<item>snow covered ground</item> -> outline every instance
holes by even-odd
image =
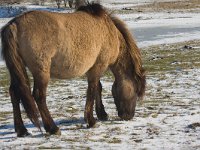
[[[8,92],[8,75],[4,66],[0,60],[0,72],[0,149],[102,149],[150,149],[154,150],[167,149],[193,150],[200,149],[200,76],[199,78],[200,70],[200,13],[198,12],[183,11],[175,10],[177,11],[149,12],[121,12],[121,9],[155,2],[155,0],[107,0],[101,0],[105,6],[116,11],[117,15],[125,21],[133,32],[140,47],[144,58],[144,64],[147,69],[147,89],[144,101],[138,103],[135,117],[130,121],[120,121],[117,115],[111,92],[111,88],[113,81],[112,77],[108,76],[102,78],[103,90],[103,100],[106,110],[109,115],[109,120],[104,122],[98,121],[96,127],[91,129],[87,129],[83,119],[87,83],[85,79],[81,78],[70,80],[52,80],[48,89],[48,106],[53,117],[62,132],[62,136],[47,136],[43,135],[34,127],[23,113],[23,117],[25,121],[27,129],[32,133],[32,137],[21,138],[17,138],[14,132],[12,109]],[[2,13],[0,13],[0,28],[12,18],[1,17]],[[35,6],[26,6],[26,9],[36,9]],[[186,43],[186,41],[196,40],[197,42]],[[184,48],[185,45],[191,45],[191,48]],[[164,0],[168,2],[173,0]],[[41,10],[41,7],[36,8]],[[178,43],[172,45],[171,43]]]
[[[36,149],[34,148],[45,149],[49,148],[58,149],[131,149],[150,149],[154,150],[167,149],[195,150],[200,148],[200,117],[199,119],[200,113],[199,109],[200,105],[199,99],[200,95],[200,77],[199,79],[200,69],[195,69],[193,70],[189,70],[174,72],[165,72],[158,75],[149,75],[147,80],[148,86],[146,97],[144,102],[138,104],[135,117],[130,121],[121,121],[116,117],[117,115],[111,94],[112,79],[105,77],[102,79],[103,89],[103,100],[106,110],[110,116],[109,121],[102,122],[98,122],[95,128],[90,129],[86,129],[86,125],[83,120],[83,116],[87,83],[85,80],[81,79],[66,81],[55,81],[51,82],[48,92],[48,104],[53,117],[63,133],[59,136],[44,137],[36,128],[35,129],[28,119],[24,119],[28,130],[32,133],[32,137],[21,138],[17,138],[14,132],[12,113],[12,110],[8,94],[2,91],[0,95],[1,101],[0,114],[0,147],[6,149],[14,148],[21,149]]]
[[[102,122],[98,122],[95,128],[87,129],[83,119],[83,115],[85,100],[85,91],[88,83],[83,79],[79,79],[67,81],[52,81],[49,87],[48,94],[48,104],[51,112],[62,132],[61,136],[56,136],[46,137],[40,133],[37,129],[33,127],[29,120],[25,118],[26,126],[33,136],[24,138],[16,138],[13,127],[12,109],[8,95],[2,91],[0,95],[1,100],[0,117],[0,144],[1,148],[33,149],[37,148],[42,149],[49,148],[62,149],[85,149],[89,148],[94,149],[160,149],[200,149],[200,129],[198,124],[200,120],[200,113],[199,109],[200,105],[199,99],[200,95],[200,77],[199,79],[200,69],[195,69],[193,70],[189,70],[174,72],[168,72],[162,73],[158,76],[152,75],[148,77],[148,85],[147,94],[144,102],[138,105],[136,111],[136,116],[130,121],[121,121],[116,117],[117,115],[111,94],[112,79],[105,77],[101,80],[104,88],[103,93],[103,99],[106,109],[110,116],[109,121]],[[195,122],[198,126],[196,128]]]

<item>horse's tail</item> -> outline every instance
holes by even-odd
[[[146,80],[145,71],[143,67],[142,66],[141,54],[139,49],[136,44],[132,35],[129,30],[128,30],[126,26],[121,20],[116,17],[111,16],[111,18],[113,22],[117,28],[121,33],[126,43],[127,49],[129,52],[132,58],[135,69],[134,70],[135,78],[137,82],[137,93],[139,98],[142,99],[145,93],[146,84]]]
[[[15,94],[16,93],[20,98],[22,103],[27,114],[27,115],[33,123],[34,125],[40,129],[40,124],[38,119],[39,115],[37,107],[35,103],[35,101],[31,94],[31,90],[28,76],[26,70],[25,66],[23,63],[23,61],[18,52],[18,48],[17,31],[17,27],[13,20],[9,23],[4,27],[1,32],[2,48],[2,55],[10,74],[11,82],[11,87]]]

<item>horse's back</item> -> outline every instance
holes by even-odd
[[[23,58],[24,61],[32,73],[36,74],[39,72],[48,72],[50,69],[51,76],[57,78],[70,78],[84,75],[97,61],[103,61],[106,63],[110,63],[110,59],[117,54],[117,51],[110,53],[112,48],[115,49],[118,47],[117,40],[117,32],[113,25],[111,29],[108,22],[105,18],[96,18],[93,16],[84,12],[78,12],[70,14],[66,14],[54,13],[39,11],[32,11],[25,14],[15,19],[17,25],[18,31],[18,42],[20,54]],[[117,46],[111,45],[114,40]]]

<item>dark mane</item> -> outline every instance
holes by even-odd
[[[145,71],[142,66],[142,63],[140,51],[135,42],[133,37],[132,36],[131,32],[129,31],[124,22],[121,21],[121,20],[114,16],[110,16],[113,22],[117,28],[123,36],[124,39],[127,45],[127,49],[132,58],[133,63],[135,68],[133,73],[135,76],[136,81],[137,85],[137,91],[139,98],[139,99],[143,99],[144,93],[145,95],[146,83],[146,78]]]
[[[107,14],[105,7],[104,9],[103,6],[97,3],[92,2],[94,3],[89,3],[85,6],[81,6],[75,11],[81,11],[85,12],[94,16],[96,16],[100,17],[106,14]]]

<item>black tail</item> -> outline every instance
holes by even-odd
[[[34,125],[40,129],[40,125],[38,117],[39,115],[37,107],[35,103],[35,101],[31,94],[31,91],[28,77],[25,66],[18,52],[17,27],[13,20],[11,21],[3,28],[1,32],[2,48],[2,55],[10,74],[11,82],[11,83],[14,88],[14,92],[18,94],[20,97],[22,103],[27,114],[27,115],[33,123]]]

